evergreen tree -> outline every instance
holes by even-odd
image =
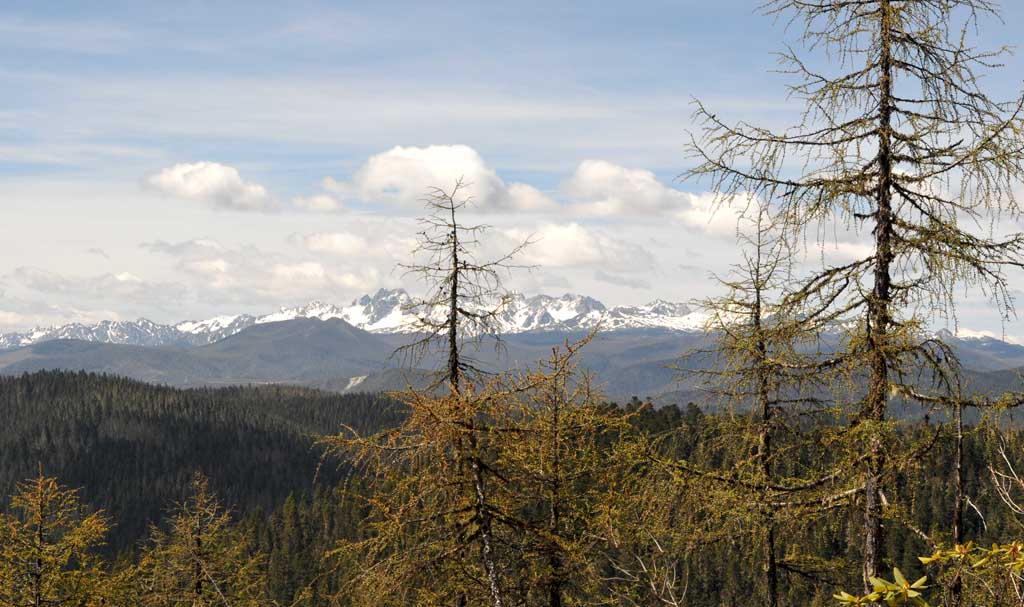
[[[609,512],[605,499],[607,483],[617,476],[623,457],[622,446],[631,433],[630,416],[621,410],[603,405],[598,393],[593,389],[590,377],[580,372],[575,359],[591,338],[554,350],[549,358],[521,372],[506,375],[501,397],[487,411],[493,418],[491,444],[502,480],[501,499],[515,535],[509,537],[518,577],[516,599],[519,604],[558,607],[585,603],[603,592],[602,574],[605,566],[602,523],[611,519],[600,515]]]

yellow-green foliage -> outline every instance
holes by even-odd
[[[928,588],[926,575],[913,582],[908,581],[898,568],[893,569],[893,582],[877,577],[871,577],[872,592],[859,596],[852,595],[842,591],[834,596],[839,603],[852,606],[871,605],[883,602],[889,605],[916,605],[922,607],[927,607],[928,603],[923,598],[922,592]]]
[[[19,483],[11,502],[11,514],[0,514],[0,607],[31,607],[98,604],[104,584],[104,571],[95,551],[102,543],[109,526],[103,513],[84,514],[76,491],[60,486],[56,479],[41,476]]]
[[[946,584],[929,586],[927,575],[910,583],[898,568],[894,569],[892,581],[879,578],[872,578],[873,591],[863,595],[853,595],[843,591],[833,596],[837,602],[847,606],[876,604],[880,602],[895,606],[910,605],[925,607],[941,604],[943,590],[948,591],[949,583],[954,582],[960,585],[961,605],[1019,605],[1021,601],[1020,589],[1024,583],[1024,542],[1014,541],[1004,544],[994,544],[989,547],[981,547],[971,542],[955,545],[950,548],[938,548],[928,557],[919,557],[920,563],[938,569],[938,579],[945,579]]]
[[[340,436],[328,442],[351,457],[360,471],[377,479],[368,522],[373,534],[364,541],[343,543],[332,554],[349,572],[342,598],[358,605],[415,605],[494,604],[496,593],[504,604],[581,604],[595,596],[600,579],[598,505],[614,466],[615,443],[626,426],[626,416],[619,410],[603,405],[586,377],[577,373],[573,362],[578,344],[556,353],[533,369],[498,375],[481,385],[465,378],[459,387],[439,395],[412,391],[401,396],[410,413],[405,425],[369,438]],[[488,572],[485,556],[493,560],[494,576]]]
[[[137,568],[133,575],[135,600],[143,607],[193,607],[214,606],[253,607],[270,604],[265,595],[265,575],[261,556],[252,554],[248,540],[232,524],[229,515],[211,492],[204,477],[197,474],[192,484],[193,494],[173,511],[168,521],[168,530],[153,527],[150,541],[144,548]]]

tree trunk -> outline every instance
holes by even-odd
[[[892,120],[894,106],[893,91],[893,62],[891,52],[892,10],[889,0],[881,0],[879,82],[879,149],[878,154],[879,176],[874,232],[875,246],[874,287],[868,302],[868,343],[870,355],[870,369],[869,386],[862,416],[873,423],[885,420],[889,387],[887,350],[892,317],[891,268],[893,257],[892,243],[894,228],[892,204],[893,179]],[[868,450],[869,454],[865,482],[863,564],[864,591],[871,592],[870,578],[879,576],[881,567],[883,535],[880,477],[884,466],[884,456],[878,435],[874,432],[869,439]]]
[[[459,312],[458,307],[460,269],[458,231],[453,207],[452,213],[451,252],[451,278],[450,285],[448,319],[448,354],[447,377],[453,391],[457,394],[459,390],[461,364],[458,343]]]
[[[758,449],[758,457],[764,484],[764,497],[761,509],[765,528],[764,543],[764,564],[767,607],[778,607],[778,579],[775,543],[775,525],[773,512],[769,506],[772,480],[771,454],[771,435],[770,430],[772,411],[768,373],[768,348],[764,334],[762,300],[761,253],[759,244],[754,280],[755,298],[752,316],[755,344],[757,355],[756,380],[758,384],[758,397],[761,413],[761,426]]]
[[[487,510],[486,488],[479,453],[478,441],[475,432],[475,414],[470,410],[467,415],[469,461],[478,517],[480,526],[481,552],[481,559],[488,581],[493,607],[503,607],[502,593],[497,569],[490,515]],[[458,225],[456,221],[454,201],[451,203],[451,264],[448,307],[448,352],[447,379],[454,394],[460,394],[461,372],[461,364],[458,340],[459,318],[459,282],[461,269],[459,255]],[[457,599],[457,605],[465,602],[464,594]]]
[[[475,435],[471,435],[470,444],[472,455],[471,462],[474,488],[476,493],[478,515],[480,524],[481,550],[481,557],[488,580],[489,589],[492,597],[492,603],[494,607],[503,607],[503,601],[499,578],[496,564],[491,527],[491,517],[487,510],[485,486],[481,464],[477,452],[477,443]]]
[[[195,560],[193,574],[193,607],[198,607],[202,605],[203,577],[202,564],[200,558],[202,547],[202,525],[201,514],[196,523],[195,535],[193,539],[194,547],[194,556]]]
[[[550,505],[549,528],[552,537],[557,537],[560,531],[561,517],[560,501],[561,486],[560,429],[561,418],[560,395],[554,393],[551,397],[554,405],[552,430],[554,434],[551,441],[553,451],[552,464],[550,472]],[[562,571],[563,565],[558,545],[552,543],[549,548],[548,563],[550,570],[548,586],[548,607],[562,607],[562,590],[564,582]]]
[[[956,499],[954,508],[953,527],[953,545],[961,545],[964,541],[964,504],[965,500],[964,489],[963,461],[964,457],[963,435],[962,403],[959,394],[957,394],[956,411],[956,423],[957,433],[956,438],[955,471]],[[962,582],[961,571],[957,571],[950,585],[950,599],[949,604],[953,607],[960,607],[962,591]]]
[[[45,501],[43,493],[43,477],[40,465],[40,474],[37,481],[36,500],[36,552],[35,567],[32,575],[33,579],[33,607],[42,607],[43,560],[41,556],[43,552],[43,547],[45,539],[43,530],[45,519],[44,507]]]

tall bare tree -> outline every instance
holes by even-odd
[[[419,221],[418,243],[413,252],[418,261],[401,265],[407,274],[419,279],[427,288],[426,296],[413,300],[411,307],[417,314],[417,326],[421,336],[415,342],[400,349],[415,363],[434,353],[441,353],[445,360],[443,380],[451,390],[458,392],[465,374],[481,371],[466,349],[466,345],[478,345],[486,338],[497,339],[499,317],[509,303],[510,295],[503,287],[503,275],[518,267],[513,260],[531,241],[527,239],[495,259],[483,259],[481,253],[482,237],[491,227],[485,224],[466,224],[460,214],[473,205],[473,198],[466,192],[472,185],[459,178],[449,190],[438,187],[431,188],[423,201],[427,213]]]
[[[432,188],[424,201],[428,214],[420,220],[419,242],[413,254],[418,260],[402,267],[425,283],[428,294],[412,303],[418,314],[418,338],[400,351],[414,364],[439,354],[444,361],[441,379],[446,395],[410,390],[399,397],[410,409],[410,416],[401,427],[366,439],[342,436],[330,442],[356,456],[356,461],[380,479],[385,507],[377,524],[377,536],[357,547],[364,561],[372,563],[380,575],[356,579],[353,586],[364,589],[363,583],[382,585],[389,578],[403,584],[432,575],[418,590],[420,601],[444,601],[454,598],[455,605],[466,605],[474,593],[474,567],[466,560],[473,549],[480,549],[474,564],[482,571],[489,601],[495,607],[506,605],[506,587],[494,522],[501,512],[493,485],[500,480],[494,460],[490,409],[498,400],[499,388],[467,349],[490,337],[497,339],[498,320],[510,297],[502,287],[503,274],[514,268],[513,259],[529,242],[522,243],[494,260],[482,261],[482,236],[489,226],[463,223],[461,213],[472,203],[467,184],[460,178],[450,190]],[[361,593],[371,603],[381,595]],[[393,552],[398,544],[406,546],[404,555]],[[409,519],[395,518],[394,513],[401,513]],[[426,588],[436,594],[426,599]],[[384,594],[397,589],[385,587]]]
[[[807,48],[825,50],[827,66],[789,51],[780,56],[785,70],[797,79],[789,91],[806,105],[800,125],[778,132],[744,123],[728,124],[698,102],[697,115],[705,130],[690,146],[699,163],[689,175],[710,177],[721,204],[749,195],[773,204],[794,241],[819,227],[847,227],[868,234],[869,252],[847,263],[831,265],[807,279],[795,300],[815,298],[833,303],[833,319],[860,319],[845,341],[842,363],[866,376],[866,387],[857,402],[859,428],[868,457],[863,466],[863,574],[866,590],[882,568],[884,502],[882,488],[889,470],[883,438],[888,401],[894,395],[913,401],[922,393],[921,379],[943,378],[948,349],[922,339],[922,326],[937,315],[955,318],[953,295],[956,284],[984,288],[1005,312],[1012,304],[1006,269],[1021,266],[1024,241],[1020,235],[1001,236],[993,229],[999,216],[1020,214],[1013,187],[1024,177],[1024,96],[1006,104],[989,98],[979,86],[979,75],[995,64],[1003,50],[988,53],[971,47],[969,33],[983,15],[995,15],[996,5],[988,0],[769,0],[762,8],[770,15],[785,17],[800,27]],[[922,365],[937,371],[922,373]]]

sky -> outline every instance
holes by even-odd
[[[236,313],[261,313],[318,299],[340,304],[380,288],[419,288],[395,266],[409,259],[426,188],[451,184],[460,176],[471,182],[476,206],[469,219],[490,225],[483,253],[497,253],[527,236],[535,239],[521,260],[535,269],[511,274],[507,285],[526,294],[580,292],[611,304],[693,300],[716,293],[710,273],[723,273],[739,259],[732,214],[711,211],[708,184],[679,179],[693,164],[686,152],[695,97],[724,117],[777,127],[792,122],[801,107],[788,99],[773,54],[798,41],[785,24],[756,13],[752,0],[595,2],[114,2],[6,2],[0,8],[0,332],[71,322],[147,318],[162,323]],[[978,293],[964,292],[958,314],[961,331],[1024,337],[1024,321],[1005,321]],[[1023,42],[1024,5],[1004,5],[1004,23],[985,22],[982,42],[987,47]],[[1024,60],[1013,58],[984,81],[994,96],[1011,96],[1021,87]]]

